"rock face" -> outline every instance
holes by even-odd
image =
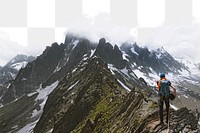
[[[107,42],[106,44],[106,40],[103,38],[99,40],[99,43],[95,52],[95,56],[96,55],[100,57],[107,62],[107,63],[112,64],[117,68],[122,69],[126,66],[126,62],[127,61],[123,60],[122,53],[119,49],[119,48],[116,44],[114,47],[109,43]]]
[[[63,45],[58,45],[57,43],[53,43],[51,47],[47,47],[43,54],[37,57],[37,59],[30,63],[28,63],[26,67],[21,69],[20,69],[19,73],[12,84],[11,85],[8,89],[8,91],[3,95],[2,102],[3,104],[8,103],[17,98],[25,94],[27,94],[34,91],[35,89],[39,88],[40,84],[46,81],[48,78],[54,71],[62,54],[63,49]]]

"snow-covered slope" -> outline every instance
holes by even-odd
[[[38,95],[35,100],[35,102],[39,102],[40,103],[39,105],[39,109],[34,109],[32,112],[31,118],[34,119],[32,118],[36,118],[36,120],[30,123],[26,124],[23,128],[16,132],[19,133],[29,133],[33,132],[33,129],[37,123],[39,119],[42,114],[44,108],[44,104],[45,105],[49,94],[58,86],[59,82],[60,81],[57,81],[55,82],[51,85],[44,88],[40,88],[36,90],[37,91],[29,94],[27,95],[30,97],[35,94],[38,93]],[[14,127],[18,127],[17,125]]]

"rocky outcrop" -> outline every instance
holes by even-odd
[[[197,112],[191,112],[193,111],[186,109],[188,108],[182,108],[176,111],[172,109],[170,111],[170,123],[169,128],[167,124],[160,126],[162,125],[159,125],[158,111],[153,112],[151,115],[147,116],[147,117],[141,124],[136,131],[136,133],[148,133],[153,132],[158,133],[163,132],[168,130],[169,131],[173,133],[177,133],[184,132],[182,133],[192,132],[196,133],[200,132],[200,129],[198,124],[199,118],[199,113]]]
[[[96,55],[100,57],[109,64],[113,64],[116,68],[123,69],[127,64],[127,63],[124,59],[123,61],[122,53],[119,49],[119,48],[116,44],[113,49],[113,47],[110,43],[106,42],[107,41],[103,38],[99,40],[99,43],[96,49],[95,54]]]
[[[54,73],[51,74],[45,83],[43,83],[43,87],[51,84],[57,80],[61,80],[66,74],[66,73],[70,73],[74,67],[78,64],[83,60],[85,60],[90,57],[91,57],[91,51],[94,50],[94,44],[91,43],[88,39],[80,38],[71,38],[71,36],[67,36],[66,39],[64,46],[64,52],[63,52],[61,57],[55,70]]]

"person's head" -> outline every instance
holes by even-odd
[[[163,73],[161,73],[160,76],[160,78],[165,78],[165,74]]]

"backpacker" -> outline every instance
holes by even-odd
[[[166,80],[160,80],[160,87],[159,96],[168,97],[170,96],[170,87],[169,86],[171,85],[170,81]]]

